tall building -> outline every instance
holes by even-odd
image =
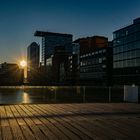
[[[114,74],[114,78],[115,84],[140,84],[140,18],[136,18],[131,25],[125,27],[120,29],[113,32],[113,62]]]
[[[46,62],[47,58],[48,58],[52,55],[53,55],[55,51],[55,47],[58,46],[65,46],[67,52],[71,52],[72,50],[72,35],[70,34],[66,34],[58,33],[50,32],[36,31],[34,35],[40,37],[42,37],[42,59],[41,57],[42,61],[42,65],[46,66]]]
[[[28,79],[31,78],[31,77],[36,71],[39,67],[40,59],[39,61],[40,57],[39,58],[40,54],[40,46],[35,42],[33,42],[28,46],[27,51],[27,75]]]
[[[80,82],[84,84],[101,85],[109,85],[111,84],[112,66],[112,47],[109,47],[108,38],[100,36],[95,36],[91,37],[79,39],[75,42],[79,41],[80,47]]]

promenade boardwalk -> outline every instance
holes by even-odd
[[[86,104],[38,104],[16,105],[0,105],[0,140],[93,140],[91,139],[98,140],[140,140],[140,104],[128,103],[108,103],[104,104],[100,103],[90,103]]]

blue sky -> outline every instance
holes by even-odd
[[[16,62],[26,56],[26,49],[29,44],[34,41],[41,43],[41,39],[33,36],[33,35],[36,30],[40,30],[51,31],[56,32],[69,33],[73,34],[74,38],[97,35],[102,35],[107,36],[111,41],[112,37],[112,32],[127,24],[131,23],[134,18],[140,17],[140,0],[81,0],[0,0],[0,43],[0,63],[5,61],[10,62]]]

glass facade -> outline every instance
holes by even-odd
[[[133,24],[132,24],[128,26],[118,30],[113,33],[114,40],[113,41],[113,63],[114,73],[114,77],[119,77],[117,76],[124,77],[125,80],[126,79],[131,81],[131,79],[128,79],[126,78],[127,76],[133,78],[133,76],[139,75],[140,69],[139,71],[140,65],[140,21],[139,19],[135,19],[137,20],[134,20]],[[117,70],[118,69],[120,69],[120,71],[123,71],[123,74]],[[131,69],[131,71],[129,70],[126,69]],[[121,78],[120,78],[121,80],[123,79]],[[133,70],[133,74],[132,72]],[[128,72],[125,72],[126,71]]]
[[[112,72],[109,70],[112,69],[112,48],[109,47],[107,48],[98,49],[93,52],[87,53],[80,56],[80,78],[83,79],[87,79],[92,80],[98,84],[102,84],[102,82],[106,84],[108,79],[108,75],[110,75],[112,74],[108,72]]]
[[[62,34],[56,35],[52,34],[54,35],[47,35],[43,37],[42,38],[42,64],[45,65],[46,65],[46,59],[49,58],[53,53],[54,55],[55,49],[55,47],[60,46],[65,46],[67,51],[68,52],[72,52],[72,36],[68,35],[69,36],[65,35],[65,36]]]
[[[115,32],[114,33],[113,48],[113,52],[114,68],[118,68],[135,67],[140,66],[140,22],[138,22],[138,23],[130,25],[131,26],[126,27]]]

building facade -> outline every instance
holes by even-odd
[[[115,84],[122,84],[120,85],[127,84],[131,85],[136,84],[140,85],[140,18],[136,18],[131,25],[125,27],[113,32],[113,62],[114,76],[113,74]]]
[[[65,51],[65,47],[63,46],[56,46],[55,49],[54,54],[46,60],[46,66],[48,78],[46,79],[48,79],[48,83],[55,84],[53,85],[58,84],[56,85],[61,84],[66,84],[66,82],[68,71],[68,59],[69,53]]]
[[[112,77],[112,47],[109,47],[108,38],[100,36],[95,36],[91,37],[85,38],[79,40],[80,46],[80,82],[81,84],[94,85],[110,85],[111,83]]]
[[[55,50],[55,47],[58,46],[64,46],[66,47],[66,51],[69,52],[73,51],[72,50],[72,35],[70,34],[64,34],[60,33],[48,32],[36,31],[34,35],[37,36],[42,37],[42,55],[41,57],[42,61],[42,65],[46,66],[46,61],[50,56],[54,54]]]
[[[27,51],[27,74],[28,80],[31,80],[37,72],[38,68],[39,68],[40,60],[40,48],[39,44],[35,43],[37,42],[33,42],[28,46]]]
[[[67,71],[68,69],[67,74],[68,72],[67,77],[67,82],[72,85],[74,85],[78,84],[79,78],[79,70],[80,66],[79,68],[80,64],[79,66],[80,62],[80,44],[75,42],[73,42],[72,47],[72,53],[69,54],[68,59],[68,67]]]

